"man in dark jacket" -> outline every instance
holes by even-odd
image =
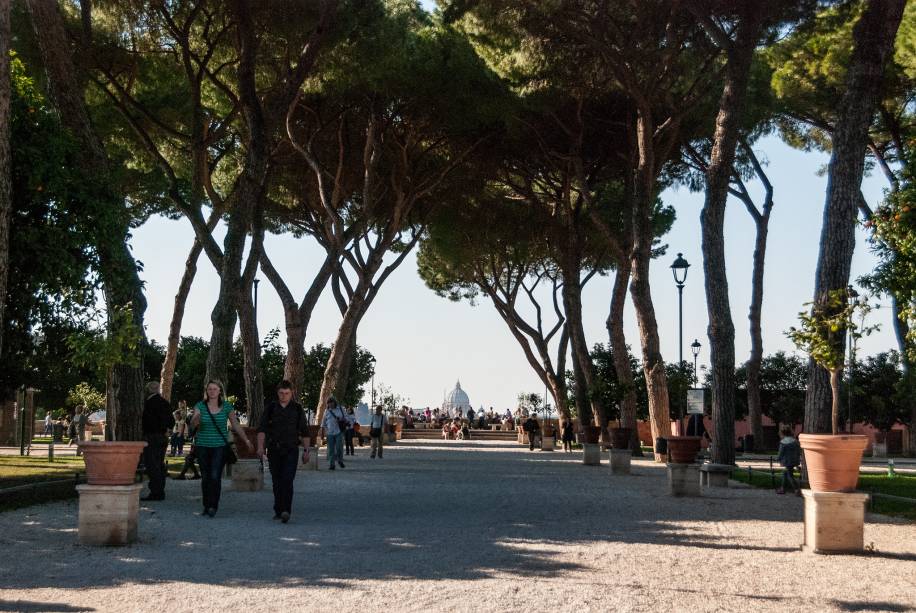
[[[540,426],[534,415],[529,415],[529,416],[523,425],[523,430],[527,433],[529,441],[529,450],[534,450],[539,431],[540,431]]]
[[[142,416],[142,433],[147,445],[143,453],[143,458],[149,480],[149,494],[141,500],[148,501],[155,501],[164,500],[165,476],[166,472],[165,461],[165,455],[170,433],[175,424],[170,404],[165,398],[161,396],[158,382],[149,382],[146,387],[147,395]]]
[[[285,523],[289,522],[293,495],[293,484],[298,464],[300,443],[306,449],[303,439],[308,436],[308,424],[302,406],[292,400],[293,394],[292,384],[284,379],[277,387],[278,400],[271,403],[263,413],[257,436],[257,455],[263,459],[266,453],[272,480],[274,499],[274,519],[278,519]],[[303,462],[307,461],[304,450]]]

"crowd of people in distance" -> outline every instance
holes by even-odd
[[[43,435],[55,437],[55,425],[62,439],[65,436],[68,440],[68,448],[82,441],[91,440],[91,425],[89,419],[89,411],[84,405],[78,405],[74,411],[73,415],[62,415],[55,420],[50,412],[46,413],[44,420],[44,426]],[[81,451],[77,448],[77,455],[81,455]]]

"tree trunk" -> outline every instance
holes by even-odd
[[[701,217],[703,258],[709,327],[712,399],[712,416],[714,435],[713,462],[730,465],[734,463],[735,417],[735,331],[730,309],[724,242],[724,219],[746,93],[753,51],[759,36],[765,6],[761,3],[751,3],[738,24],[734,42],[729,45],[723,89],[719,104],[712,150],[706,173],[706,195]]]
[[[831,395],[831,420],[832,434],[836,436],[839,432],[839,416],[840,394],[840,384],[839,380],[840,370],[834,369],[829,372]]]
[[[202,243],[195,238],[194,242],[187,258],[184,273],[174,300],[173,313],[170,324],[168,340],[160,378],[161,395],[170,401],[180,340],[180,335],[186,303],[190,291],[197,271],[197,263],[202,250]]]
[[[261,255],[261,268],[275,289],[283,305],[287,345],[287,353],[284,365],[284,378],[292,383],[294,390],[294,397],[299,397],[304,384],[304,344],[310,320],[316,304],[328,282],[335,266],[335,257],[328,255],[305,295],[301,304],[297,304],[283,279],[273,266],[266,254]]]
[[[319,405],[316,409],[316,423],[320,424],[324,414],[324,410],[328,399],[340,389],[345,373],[345,362],[350,352],[351,345],[355,338],[359,323],[367,308],[365,297],[365,291],[361,291],[360,283],[350,301],[331,351],[322,382],[319,398]]]
[[[910,345],[908,340],[909,326],[906,318],[901,316],[901,310],[898,302],[892,295],[892,304],[894,319],[894,327],[902,362],[903,377],[908,386],[904,389],[912,390],[916,389],[916,383],[911,380],[916,375],[913,371],[910,350]],[[912,457],[916,457],[916,401],[911,394],[906,394],[904,398],[910,409],[910,419],[908,427],[909,435],[909,446],[905,452]]]
[[[9,265],[9,233],[12,208],[10,135],[11,125],[11,92],[10,39],[11,29],[10,22],[11,0],[0,0],[0,355],[2,353],[5,324],[5,308],[7,300]]]
[[[622,427],[632,429],[630,445],[634,455],[642,456],[636,421],[637,400],[635,387],[624,329],[624,311],[630,276],[630,270],[624,263],[620,263],[616,270],[609,316],[606,322],[618,384],[623,389],[623,396],[620,406],[620,421]]]
[[[854,47],[846,79],[846,90],[839,102],[836,122],[832,137],[832,154],[828,169],[828,182],[815,284],[814,301],[825,305],[832,292],[847,288],[855,243],[855,231],[869,130],[880,91],[885,63],[891,52],[906,0],[869,0],[853,31]],[[822,369],[809,360],[809,375],[805,406],[805,431],[811,433],[825,433],[830,422],[830,408],[825,391],[828,378]],[[838,348],[845,345],[845,332],[841,331],[836,340]]]
[[[95,181],[97,205],[107,207],[104,215],[100,215],[94,236],[110,325],[117,312],[130,307],[132,323],[143,336],[143,320],[146,304],[135,262],[128,247],[129,219],[121,195],[114,191],[114,183],[106,178],[111,176],[108,159],[101,141],[93,130],[77,79],[78,71],[74,62],[62,16],[55,0],[28,0],[27,4],[47,75],[50,96],[62,123],[78,141],[85,154],[79,160],[81,173]],[[107,405],[111,436],[117,440],[140,440],[143,397],[142,341],[133,351],[125,350],[121,363],[113,367],[107,375]]]
[[[562,290],[563,302],[572,353],[572,359],[575,378],[575,392],[579,413],[580,423],[584,425],[589,422],[604,429],[606,425],[606,419],[600,401],[593,397],[595,375],[582,320],[580,261],[578,255],[570,250],[562,255],[562,272],[564,281]]]
[[[656,194],[655,185],[655,172],[652,113],[650,108],[640,108],[636,123],[636,136],[639,159],[635,175],[633,218],[633,243],[630,259],[631,278],[630,292],[639,325],[643,368],[646,381],[653,443],[659,437],[671,436],[669,402],[665,366],[660,350],[657,323],[649,282],[649,271],[654,234],[651,223],[652,208]],[[657,454],[656,461],[662,461]]]
[[[246,391],[248,424],[253,427],[260,423],[264,407],[264,391],[260,364],[261,360],[260,343],[255,311],[249,287],[239,301],[239,318],[243,355],[244,382]]]
[[[752,282],[752,295],[749,313],[751,344],[750,356],[746,366],[747,376],[748,409],[751,433],[754,439],[754,451],[763,451],[763,444],[761,382],[760,378],[763,354],[763,347],[761,323],[765,258],[767,243],[769,215],[767,211],[762,219],[757,222],[757,231],[753,259]]]
[[[259,188],[244,174],[240,179],[234,195],[234,202],[226,207],[231,213],[227,225],[221,269],[219,270],[220,288],[216,304],[211,313],[211,321],[212,329],[207,364],[206,382],[213,380],[221,382],[227,395],[231,393],[233,382],[228,381],[228,364],[231,353],[238,312],[243,295],[241,271],[248,226],[247,220],[249,216],[244,209],[245,205],[254,202],[259,196]]]

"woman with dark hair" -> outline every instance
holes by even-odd
[[[228,444],[228,425],[232,428],[236,435],[249,449],[253,449],[238,421],[233,405],[224,399],[223,388],[221,382],[211,380],[206,386],[203,400],[195,405],[191,425],[197,431],[195,445],[195,450],[202,474],[201,484],[203,501],[203,513],[212,518],[217,513],[221,492],[221,479],[226,460],[226,448]]]

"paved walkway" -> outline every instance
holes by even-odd
[[[225,490],[219,514],[213,519],[198,516],[198,482],[167,482],[167,501],[142,506],[140,543],[121,549],[91,549],[76,545],[76,502],[63,502],[0,514],[0,611],[202,611],[532,611],[916,611],[916,525],[870,516],[864,538],[877,552],[861,556],[810,556],[797,551],[802,535],[801,500],[754,489],[728,489],[700,499],[668,498],[663,467],[646,461],[636,462],[631,477],[611,477],[608,467],[583,467],[580,454],[532,452],[509,444],[417,441],[388,448],[384,460],[369,461],[364,450],[341,471],[299,472],[293,519],[287,526],[272,521],[270,492],[240,493]]]

